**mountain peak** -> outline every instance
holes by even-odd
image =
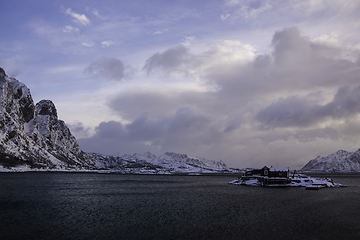
[[[2,77],[7,76],[3,68],[0,67],[0,77]]]
[[[57,118],[57,112],[56,108],[54,104],[51,100],[41,100],[40,102],[36,104],[36,109],[39,115],[47,115],[52,116]]]
[[[359,150],[355,152],[349,152],[344,150],[340,150],[336,152],[329,155],[325,157],[318,156],[318,157],[309,161],[300,171],[319,171],[324,172],[333,171],[337,172],[346,171],[360,171],[360,154]]]

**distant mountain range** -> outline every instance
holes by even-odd
[[[355,152],[349,152],[342,150],[340,150],[335,153],[331,154],[326,157],[319,156],[314,159],[309,161],[300,171],[323,172],[360,172],[360,149]]]
[[[94,153],[86,153],[81,150],[76,139],[71,133],[64,121],[58,119],[57,112],[54,103],[50,100],[42,100],[38,103],[34,104],[30,91],[25,85],[14,78],[9,78],[1,67],[0,70],[0,171],[18,171],[41,170],[64,171],[103,171],[123,173],[142,173],[163,174],[186,173],[210,173],[237,172],[238,170],[229,168],[221,161],[214,161],[196,157],[190,157],[184,154],[180,154],[167,152],[158,157],[150,153],[119,156],[110,156]]]

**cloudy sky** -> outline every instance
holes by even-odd
[[[13,0],[2,2],[0,10],[0,65],[9,76],[17,78],[29,87],[35,102],[50,98],[57,107],[59,118],[66,122],[84,151],[108,154],[131,154],[149,151],[157,155],[169,151],[224,161],[229,167],[260,167],[268,165],[298,169],[318,155],[325,156],[340,149],[355,151],[360,147],[360,2],[356,0],[223,0],[192,1],[188,0],[143,0],[121,1],[114,0],[84,1]]]

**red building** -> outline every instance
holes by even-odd
[[[256,175],[265,177],[274,178],[284,178],[288,179],[290,175],[290,171],[289,168],[276,168],[265,166],[263,168],[259,169],[255,169],[245,172],[245,176],[252,176]]]

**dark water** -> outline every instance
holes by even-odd
[[[239,186],[226,184],[235,176],[172,176],[126,175],[83,173],[0,173],[0,239],[120,239],[328,239],[360,239],[360,176],[333,176],[334,180],[349,186],[345,188],[322,189],[318,191],[310,191],[303,188],[268,188]]]

